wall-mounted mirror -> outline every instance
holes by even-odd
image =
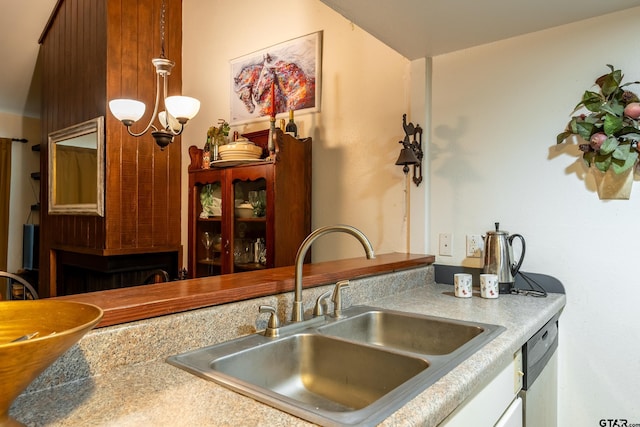
[[[104,120],[102,116],[73,126],[50,133],[48,137],[48,214],[79,215],[93,215],[104,216]]]

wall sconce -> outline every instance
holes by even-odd
[[[413,165],[413,181],[418,187],[422,181],[422,161],[423,157],[422,144],[421,142],[423,129],[418,125],[414,126],[411,122],[407,124],[406,119],[406,114],[403,114],[403,127],[405,134],[404,140],[398,142],[403,145],[403,147],[397,160],[394,164],[398,165],[402,165],[404,174],[407,175],[409,171],[409,165]]]
[[[167,97],[167,78],[176,63],[164,57],[165,45],[165,0],[163,0],[162,5],[160,22],[161,34],[161,56],[151,60],[156,70],[156,92],[154,110],[149,123],[143,131],[138,133],[133,133],[130,128],[132,124],[139,120],[144,114],[146,106],[140,101],[129,99],[117,99],[109,101],[109,108],[112,114],[125,125],[129,134],[135,137],[139,137],[145,134],[150,128],[154,129],[152,133],[156,143],[162,150],[173,141],[173,137],[181,134],[187,122],[198,113],[200,106],[200,101],[194,98],[183,96],[175,96]],[[162,99],[165,110],[158,113],[160,97],[161,77],[162,79]],[[153,123],[157,114],[161,127],[157,128]]]

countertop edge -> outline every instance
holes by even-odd
[[[435,290],[441,298],[450,298],[463,309],[454,315],[448,309],[432,308],[427,314],[500,325],[506,327],[505,331],[460,364],[437,382],[382,422],[380,426],[418,425],[435,426],[442,422],[446,417],[488,383],[508,364],[512,362],[515,352],[556,314],[562,312],[566,303],[565,294],[551,294],[546,298],[527,297],[518,295],[502,295],[496,300],[484,299],[479,296],[479,290],[474,289],[474,297],[470,299],[458,299],[453,296],[452,285],[435,284]],[[498,301],[515,301],[510,310],[500,307],[501,319],[493,319],[491,303]],[[388,307],[412,312],[413,303],[404,304],[395,302]],[[524,306],[518,303],[533,303],[535,308],[530,307],[526,310],[519,310]],[[465,310],[471,305],[477,312],[472,312]],[[415,294],[414,290],[406,294]]]
[[[305,421],[171,366],[164,362],[168,349],[156,349],[158,358],[135,364],[133,355],[127,354],[121,365],[104,371],[84,380],[44,389],[20,397],[12,409],[17,419],[35,425],[74,425],[87,424],[105,426],[173,425],[269,425],[310,426]],[[516,295],[505,295],[495,300],[482,299],[474,293],[474,298],[454,298],[451,285],[428,283],[432,265],[385,276],[355,280],[347,297],[346,305],[362,304],[432,315],[502,325],[506,330],[382,422],[381,426],[436,426],[456,408],[496,375],[513,358],[513,353],[555,314],[562,311],[566,302],[565,295],[551,294],[546,298],[535,298]],[[194,315],[204,314],[214,322],[227,314],[267,300],[276,301],[282,296],[272,296],[250,301],[165,317],[153,322],[159,324],[145,331],[146,352],[153,352],[154,337],[183,317],[193,320]],[[148,321],[142,321],[95,331],[93,339],[97,340],[106,333],[116,333],[129,342]],[[326,286],[306,291],[305,300],[311,300],[331,286]],[[181,345],[196,349],[203,344],[186,336]],[[112,351],[107,346],[99,349],[103,354]],[[34,414],[38,409],[51,412],[43,414]],[[385,289],[386,295],[377,294],[378,289]],[[248,319],[256,317],[253,312],[246,314]],[[417,283],[405,288],[403,282]],[[66,395],[71,401],[66,408]],[[81,345],[79,357],[85,351]],[[215,337],[218,341],[227,338]]]
[[[55,299],[88,303],[98,306],[104,310],[104,315],[97,328],[109,326],[233,302],[292,291],[294,287],[294,266],[289,266],[263,270],[161,283],[57,297]],[[341,280],[359,278],[432,264],[436,258],[432,255],[391,253],[379,255],[370,260],[363,257],[303,265],[304,288],[314,287]]]

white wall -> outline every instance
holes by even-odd
[[[39,153],[32,151],[31,146],[40,142],[40,120],[6,113],[0,113],[0,136],[11,138],[27,138],[29,143],[14,142],[12,148],[12,160],[10,202],[10,218],[8,242],[8,250],[7,271],[15,273],[22,267],[22,225],[28,221],[31,205],[36,203],[39,199],[39,183],[32,180],[29,174],[40,170]],[[36,211],[29,222],[34,223],[39,223],[39,216]]]
[[[640,7],[623,12],[433,58],[433,100],[430,187],[430,247],[436,251],[438,232],[453,232],[453,258],[437,257],[440,263],[479,266],[478,260],[464,259],[464,236],[468,233],[482,233],[492,229],[494,221],[500,221],[503,229],[526,237],[527,247],[523,270],[550,274],[560,279],[566,287],[568,303],[560,322],[560,425],[598,425],[602,418],[626,418],[631,422],[640,422],[640,320],[637,313],[640,302],[640,277],[637,272],[640,201],[638,175],[629,201],[599,201],[593,179],[583,166],[575,147],[556,147],[555,135],[563,130],[575,105],[599,75],[609,72],[605,64],[612,64],[626,72],[626,81],[640,80],[640,59],[637,41],[637,24],[640,19]],[[640,85],[633,88],[640,94]]]
[[[312,228],[343,222],[359,228],[369,237],[377,253],[406,251],[404,178],[400,167],[394,165],[400,150],[399,140],[403,138],[402,113],[410,113],[410,62],[317,0],[278,0],[260,5],[259,12],[255,1],[241,0],[230,2],[203,0],[183,0],[183,94],[198,97],[202,102],[200,113],[188,126],[183,137],[183,231],[183,243],[186,247],[186,212],[188,150],[189,145],[203,146],[208,127],[229,116],[230,76],[230,60],[275,44],[317,31],[323,30],[322,87],[321,113],[295,115],[301,135],[313,137]],[[326,236],[315,244],[312,252],[314,261],[361,256],[363,251],[356,240],[335,234]],[[268,117],[252,126],[236,128],[241,132],[268,129]]]

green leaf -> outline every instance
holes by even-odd
[[[615,115],[619,117],[622,117],[624,111],[624,107],[618,100],[614,99],[612,99],[612,100],[601,105],[600,109],[602,112],[611,113],[609,114]]]
[[[622,173],[630,168],[635,164],[638,159],[638,153],[636,150],[632,150],[626,158],[624,163],[620,164],[617,162],[613,162],[611,166],[613,170],[616,174]]]
[[[594,124],[584,121],[579,121],[581,122],[576,122],[575,126],[577,134],[587,141],[588,141],[596,128]]]
[[[604,119],[604,130],[605,134],[609,136],[614,134],[623,128],[623,122],[622,118],[611,114],[607,113]]]
[[[612,158],[608,155],[604,155],[596,154],[594,157],[594,164],[600,171],[605,172],[607,171],[611,164]]]
[[[638,158],[638,152],[634,150],[629,153],[629,154],[624,160],[614,159],[612,161],[610,167],[616,174],[622,173],[632,167],[636,162]]]
[[[625,140],[632,141],[640,141],[640,134],[637,129],[625,127],[618,133],[618,137],[624,137]]]
[[[594,161],[595,153],[594,151],[590,151],[583,154],[583,159],[585,163],[588,167],[590,167]]]
[[[605,101],[601,95],[597,93],[589,91],[585,91],[583,95],[582,102],[577,105],[583,104],[585,108],[586,108],[590,111],[595,112],[599,112],[601,106]]]
[[[636,84],[640,84],[640,81],[635,81],[631,82],[628,82],[624,84],[621,85],[620,88],[623,88],[630,85]]]
[[[630,148],[631,148],[630,144],[626,143],[620,143],[615,149],[612,154],[613,159],[619,160],[622,161],[626,161],[626,160],[630,154]]]
[[[605,155],[607,156],[614,152],[617,148],[620,143],[619,142],[617,138],[613,137],[608,137],[603,143],[599,150],[600,154],[604,156]]]
[[[573,135],[573,133],[568,131],[565,131],[557,135],[556,143],[559,144],[564,142],[569,136]]]
[[[612,94],[619,89],[620,83],[622,80],[622,74],[621,70],[614,70],[605,77],[601,88],[603,94],[607,97]]]

